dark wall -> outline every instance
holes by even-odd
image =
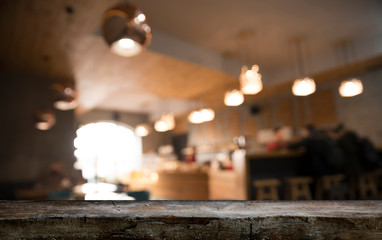
[[[75,136],[75,132],[74,111],[60,111],[53,108],[50,92],[50,86],[54,80],[15,74],[4,73],[0,73],[0,79],[2,86],[0,89],[0,132],[0,182],[20,182],[33,181],[37,179],[49,170],[49,167],[52,162],[60,161],[64,163],[65,168],[69,173],[73,168],[74,159],[73,150],[73,140]],[[47,108],[53,111],[56,115],[56,125],[48,131],[41,131],[34,128],[33,119],[33,115],[35,111],[42,108]]]

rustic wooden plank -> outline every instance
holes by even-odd
[[[283,202],[233,201],[146,201],[140,202],[130,201],[0,201],[0,239],[104,239],[382,239],[382,201],[307,201]]]

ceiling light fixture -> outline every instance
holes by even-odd
[[[201,108],[203,109],[196,110],[192,112],[188,115],[188,119],[190,123],[199,124],[205,122],[212,121],[215,117],[215,113],[213,109],[209,108]]]
[[[137,136],[144,137],[149,135],[151,131],[151,128],[149,124],[141,124],[137,125],[135,129],[135,133]]]
[[[339,89],[339,92],[342,97],[352,97],[361,94],[363,91],[363,85],[361,81],[362,80],[357,79],[353,78],[355,79],[352,79],[341,82]]]
[[[356,78],[351,78],[344,81],[342,81],[339,87],[339,92],[340,96],[345,97],[353,97],[358,95],[362,93],[363,91],[363,85],[361,80]],[[346,41],[341,41],[339,47],[341,47],[342,51],[342,57],[345,73],[350,67],[350,66],[347,48],[350,42]],[[344,74],[348,75],[350,74],[346,73]]]
[[[237,106],[241,105],[244,101],[244,96],[242,92],[240,90],[234,89],[235,90],[227,91],[225,94],[224,101],[225,105],[230,106]]]
[[[173,130],[175,127],[175,121],[174,114],[172,113],[166,113],[162,115],[161,118],[156,121],[155,120],[154,126],[155,130],[159,132],[167,132],[165,131]]]
[[[253,65],[251,69],[247,69],[249,68],[247,66],[243,66],[241,70],[240,79],[239,77],[241,87],[241,91],[245,94],[253,95],[259,93],[263,88],[262,82],[261,80],[262,76],[258,73],[259,69],[258,65]]]
[[[71,110],[75,109],[78,105],[77,100],[77,93],[74,87],[74,83],[73,82],[65,81],[67,82],[55,83],[51,85],[51,86],[53,97],[53,104],[55,108],[64,111]]]
[[[316,86],[315,82],[312,78],[306,77],[302,78],[300,78],[295,80],[292,86],[292,91],[295,96],[307,96],[314,93],[316,90]],[[296,46],[297,59],[297,63],[299,72],[300,75],[304,76],[306,75],[305,70],[301,46],[301,38],[297,38],[293,40]]]
[[[56,119],[54,113],[51,111],[46,109],[42,109],[35,112],[34,117],[34,124],[37,129],[42,130],[48,130],[54,126],[56,121]]]
[[[251,69],[247,66],[250,66],[252,61],[251,54],[251,47],[254,41],[254,36],[253,32],[243,32],[238,35],[238,40],[241,40],[242,48],[238,46],[239,50],[244,51],[240,54],[242,57],[241,61],[246,62],[246,65],[241,68],[241,73],[239,78],[240,82],[241,90],[243,94],[254,95],[258,93],[263,89],[262,78],[261,74],[259,72],[259,65],[252,65]]]
[[[151,29],[147,23],[147,18],[142,12],[133,5],[129,4],[121,4],[109,10],[104,14],[102,27],[102,31],[104,38],[111,48],[111,51],[116,54],[121,56],[128,57],[134,56],[138,54],[150,43],[152,35],[151,34]]]

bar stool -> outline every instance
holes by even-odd
[[[277,179],[271,178],[272,179],[253,180],[253,185],[256,189],[256,200],[279,200],[278,190],[277,188],[281,185],[281,181]]]
[[[285,199],[290,200],[312,200],[312,195],[310,189],[309,184],[313,182],[313,179],[310,177],[291,177],[285,179],[286,185]]]
[[[320,200],[328,199],[329,200],[343,200],[346,198],[342,183],[343,183],[345,179],[345,175],[343,174],[338,174],[334,175],[327,175],[321,176],[317,179],[316,184],[315,199]]]
[[[378,187],[376,174],[369,172],[370,173],[365,173],[360,176],[358,181],[360,198],[364,200],[371,199],[377,199],[378,197]]]

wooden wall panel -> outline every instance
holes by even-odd
[[[228,119],[228,125],[230,136],[231,137],[240,136],[240,112],[238,111],[233,111],[229,114]]]
[[[254,137],[256,137],[258,129],[258,125],[257,118],[258,117],[252,116],[245,120],[245,130],[244,135]]]
[[[284,99],[280,99],[277,103],[277,107],[276,118],[282,126],[293,126],[293,114],[292,99],[290,98],[282,98]]]
[[[322,125],[335,124],[337,121],[337,117],[335,103],[332,89],[325,89],[327,90],[322,90],[317,92],[310,97],[309,105],[311,110],[311,117],[312,123],[319,126]]]
[[[272,120],[272,104],[268,103],[267,103],[263,105],[263,109],[264,119],[265,128],[269,128],[268,129],[273,127]]]

